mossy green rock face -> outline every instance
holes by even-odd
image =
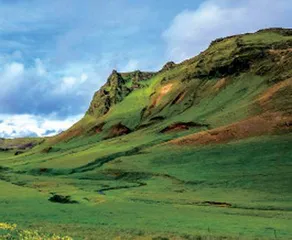
[[[137,71],[128,73],[119,73],[114,69],[112,73],[109,77],[106,83],[100,90],[96,92],[94,96],[90,106],[87,112],[90,115],[97,117],[101,116],[107,113],[112,106],[120,102],[130,93],[136,89],[143,87],[140,83],[149,79],[154,75],[154,73],[150,73]]]

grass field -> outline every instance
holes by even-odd
[[[113,239],[117,237],[124,239],[155,239],[155,237],[181,239],[192,239],[208,237],[218,238],[222,237],[250,239],[258,238],[269,239],[287,239],[292,235],[291,228],[292,220],[291,161],[292,151],[291,146],[292,134],[281,136],[259,137],[221,145],[213,145],[202,147],[179,147],[155,145],[141,149],[137,152],[130,153],[109,159],[103,164],[98,164],[99,160],[104,161],[102,157],[94,159],[96,165],[88,166],[88,158],[92,159],[99,143],[90,148],[64,157],[63,162],[84,158],[84,162],[78,160],[76,165],[56,165],[54,159],[44,160],[37,164],[33,156],[22,165],[23,160],[11,161],[15,156],[1,156],[1,177],[0,186],[1,190],[0,203],[1,222],[16,223],[20,228],[37,230],[47,234],[52,233],[71,236],[75,239]],[[47,201],[53,193],[70,197],[79,203],[63,204]],[[126,153],[128,148],[126,139],[124,145],[121,137],[116,151],[120,152],[124,149]],[[34,166],[34,169],[48,167],[51,171],[28,171],[28,166]]]

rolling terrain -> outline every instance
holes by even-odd
[[[28,139],[0,140],[0,223],[16,224],[19,229],[36,231],[50,239],[52,233],[77,239],[268,239],[289,239],[292,235],[292,37],[292,30],[276,28],[214,40],[204,52],[181,63],[168,62],[157,72],[136,71],[128,73],[113,71],[102,88],[96,92],[84,117],[68,130],[56,136],[43,139]],[[9,231],[17,240],[19,232],[0,226],[0,239],[8,239]]]

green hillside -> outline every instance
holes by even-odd
[[[27,229],[52,240],[52,233],[77,239],[261,239],[289,239],[292,235],[292,203],[292,33],[292,29],[265,29],[252,34],[245,34],[214,40],[206,50],[195,57],[178,64],[169,61],[159,72],[141,72],[120,73],[114,70],[103,87],[95,93],[88,110],[82,119],[68,130],[54,137],[43,139],[0,140],[0,210],[0,239],[18,239],[20,232]],[[1,223],[17,224],[17,230],[1,227]]]

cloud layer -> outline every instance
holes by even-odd
[[[209,0],[204,2],[195,10],[184,10],[175,17],[170,27],[162,34],[167,43],[167,54],[169,59],[180,61],[193,56],[205,49],[212,40],[221,37],[248,32],[253,32],[262,28],[275,27],[291,27],[292,5],[290,0],[277,0],[276,2],[272,0],[240,0],[236,1],[230,0]]]
[[[26,115],[0,115],[0,138],[5,138],[28,137],[36,137],[51,136],[61,132],[71,126],[76,122],[82,117],[80,115],[61,120],[55,120],[53,116],[44,118],[43,117],[25,114]]]

